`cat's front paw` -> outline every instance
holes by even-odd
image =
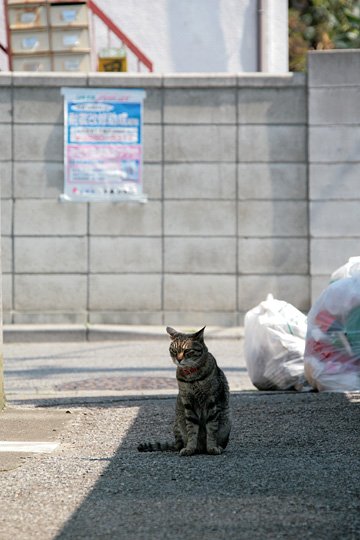
[[[207,453],[211,455],[218,455],[222,453],[223,451],[222,447],[218,446],[214,446],[216,447],[207,448]]]
[[[179,454],[181,455],[179,456],[190,456],[194,454],[195,454],[196,449],[192,447],[186,447],[182,449]]]

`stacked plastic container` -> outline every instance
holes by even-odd
[[[6,0],[5,5],[7,16],[7,27],[9,39],[12,71],[27,71],[86,72],[91,70],[91,52],[87,4],[83,1],[79,2],[19,0]]]

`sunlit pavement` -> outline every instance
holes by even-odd
[[[163,540],[240,540],[287,539],[354,540],[360,537],[360,477],[359,450],[360,397],[358,393],[330,394],[286,392],[259,392],[251,385],[245,367],[242,339],[227,338],[208,339],[208,346],[230,381],[233,424],[229,445],[223,455],[182,458],[176,453],[139,453],[136,446],[145,440],[171,440],[176,394],[175,369],[168,355],[168,338],[160,336],[155,339],[68,343],[5,344],[5,385],[8,404],[0,423],[1,540],[75,540],[80,539]]]
[[[24,403],[36,400],[78,397],[125,396],[163,395],[176,393],[175,367],[169,356],[168,350],[169,340],[165,334],[163,338],[147,340],[132,340],[97,342],[61,343],[44,343],[8,344],[4,345],[5,371],[5,389],[8,403]],[[208,339],[208,347],[226,373],[232,391],[245,390],[255,390],[248,377],[243,352],[243,339]]]

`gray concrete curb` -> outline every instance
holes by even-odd
[[[4,343],[67,342],[81,342],[137,340],[147,340],[163,338],[166,333],[165,326],[147,326],[125,325],[4,325],[3,330]],[[243,327],[224,327],[210,326],[206,328],[206,339],[241,339],[244,335]],[[191,332],[197,329],[189,326],[178,328],[186,332]]]

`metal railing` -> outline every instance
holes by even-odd
[[[149,72],[153,72],[153,63],[133,42],[104,12],[93,0],[87,0],[87,4],[91,14],[99,19],[106,27],[109,33],[113,33],[121,42],[126,48],[128,50],[132,52],[137,61],[137,71],[141,71],[141,67],[144,66]],[[4,3],[5,21],[7,33],[8,47],[7,47],[0,42],[0,50],[7,55],[10,70],[12,69],[12,65],[10,49],[10,42],[9,23],[7,17],[6,1]],[[95,46],[95,34],[94,37],[93,50]]]
[[[137,60],[138,67],[138,71],[140,71],[141,65],[145,66],[151,73],[153,70],[153,64],[149,58],[140,50],[124,32],[120,30],[118,26],[103,12],[93,0],[88,0],[87,3],[88,7],[92,13],[102,21],[109,31],[113,33],[121,42],[125,47],[133,53]]]

